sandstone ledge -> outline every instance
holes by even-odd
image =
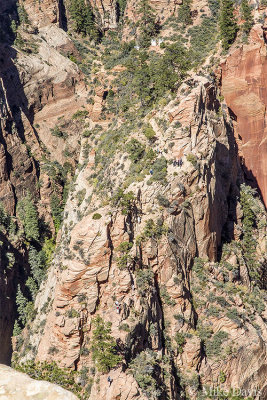
[[[11,368],[4,365],[0,365],[0,400],[25,400],[30,399],[35,400],[77,400],[77,397],[73,394],[65,390],[59,386],[48,382],[34,380],[25,374],[16,371]]]

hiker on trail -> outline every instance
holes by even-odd
[[[181,158],[177,161],[177,164],[180,168],[183,164],[183,162]]]
[[[118,301],[115,301],[116,311],[118,315],[120,312],[120,305]]]
[[[175,167],[177,165],[177,161],[175,160],[173,160],[173,166]]]
[[[139,225],[141,222],[141,218],[138,214],[137,221]]]
[[[107,380],[109,384],[110,387],[113,381],[110,376],[108,376]]]
[[[151,174],[149,175],[153,175],[153,169],[150,169],[149,173]]]

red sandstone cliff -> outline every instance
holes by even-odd
[[[263,193],[265,189],[264,167],[265,71],[265,47],[261,30],[258,26],[252,33],[253,43],[236,50],[227,58],[222,68],[222,91],[230,113],[221,101],[217,87],[210,77],[192,75],[172,98],[167,96],[164,102],[147,116],[144,124],[150,124],[155,133],[155,142],[147,142],[140,125],[130,130],[127,134],[166,158],[166,182],[150,181],[150,175],[124,184],[131,165],[125,149],[128,137],[114,150],[109,165],[99,174],[106,155],[100,152],[103,143],[107,154],[118,138],[109,140],[109,135],[119,130],[122,122],[113,115],[102,115],[111,78],[100,63],[101,48],[95,55],[98,72],[92,74],[92,88],[85,85],[81,71],[65,54],[75,50],[67,34],[58,28],[61,16],[55,1],[48,0],[40,5],[30,0],[25,0],[25,7],[31,15],[32,23],[39,27],[39,33],[21,32],[26,43],[38,42],[38,51],[29,53],[15,46],[3,49],[7,57],[0,70],[4,103],[1,109],[3,141],[1,156],[0,198],[13,212],[17,199],[30,189],[40,200],[40,208],[50,222],[49,198],[51,194],[50,180],[42,167],[43,157],[62,165],[69,160],[74,166],[79,161],[64,212],[62,229],[58,236],[55,256],[35,303],[36,317],[25,328],[20,340],[14,340],[14,356],[23,361],[29,359],[55,361],[61,366],[87,372],[86,379],[91,379],[90,400],[145,400],[149,397],[140,387],[131,373],[130,361],[151,350],[157,359],[158,381],[162,386],[162,399],[192,398],[197,399],[197,390],[204,386],[261,390],[261,400],[266,399],[266,346],[267,340],[265,300],[262,292],[251,287],[246,263],[240,245],[242,233],[242,212],[239,200],[240,186],[244,179],[237,152],[236,142],[240,145],[239,152],[244,155],[247,167],[251,168]],[[112,386],[107,384],[107,374],[96,371],[91,352],[93,321],[96,315],[111,323],[112,334],[124,361],[108,373],[113,380]],[[251,198],[257,213],[257,231],[253,232],[256,243],[255,252],[257,259],[263,266],[266,261],[266,214],[260,200]],[[116,29],[115,1],[92,1],[94,8],[98,10],[104,29]],[[150,1],[162,21],[173,15],[182,1]],[[118,187],[134,196],[133,205],[126,211],[113,203],[112,197]],[[132,243],[127,265],[121,268],[119,246],[124,243]],[[89,112],[83,124],[75,123],[71,116],[84,105]],[[68,137],[56,137],[50,133],[63,117]],[[129,0],[125,13],[134,22],[138,20],[137,3]],[[209,5],[204,1],[193,3],[192,9],[204,12]],[[9,272],[5,295],[12,289],[13,273]],[[161,233],[146,232],[152,219]],[[229,242],[220,260],[222,242]],[[180,157],[184,163],[179,167],[172,162]],[[111,186],[102,194],[101,189],[110,180]],[[120,301],[121,311],[117,313],[114,301]],[[40,176],[35,167],[35,161],[40,162]],[[43,183],[41,189],[34,187],[38,180]],[[20,89],[14,90],[14,76]],[[24,149],[23,140],[32,150]],[[108,130],[115,120],[114,131]],[[81,136],[84,128],[89,134]],[[151,371],[152,361],[147,368]]]
[[[222,65],[222,93],[228,106],[234,114],[236,119],[236,139],[238,143],[240,153],[244,160],[244,164],[247,171],[247,176],[253,184],[254,177],[264,200],[266,206],[267,204],[267,121],[266,117],[267,95],[267,58],[265,38],[265,33],[261,26],[257,25],[252,29],[250,43],[233,50]]]

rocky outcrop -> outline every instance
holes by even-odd
[[[39,27],[39,32],[21,27],[19,33],[21,40],[12,46],[15,38],[10,28],[10,17],[17,18],[17,2],[1,2],[0,9],[0,30],[5,32],[5,42],[1,42],[0,49],[1,55],[0,70],[0,202],[10,214],[14,216],[17,203],[28,192],[32,193],[33,198],[41,200],[39,204],[40,212],[53,230],[50,207],[51,187],[51,181],[43,166],[48,162],[57,162],[63,165],[67,158],[65,153],[72,154],[72,162],[74,166],[78,158],[79,146],[77,138],[79,134],[79,124],[72,123],[71,116],[84,104],[85,86],[82,80],[82,75],[77,66],[64,55],[74,47],[67,34],[55,25],[43,26],[53,21],[52,17],[44,17]],[[15,255],[18,262],[12,270],[6,270],[5,262],[1,267],[1,319],[0,323],[1,351],[0,362],[10,363],[11,345],[10,336],[15,317],[16,309],[15,302],[17,285],[25,279],[22,270],[26,268],[27,262],[27,252],[22,251],[21,243],[8,243],[8,239],[4,237],[5,248],[10,248]],[[65,132],[70,128],[71,134],[63,139],[52,135],[51,131],[57,126],[60,117],[61,124],[66,124]],[[45,3],[41,2],[40,8],[51,16],[55,7],[55,2]],[[38,13],[34,14],[33,9],[28,9],[31,13],[33,26],[36,21],[41,21]],[[31,7],[38,8],[38,2],[23,2],[26,8]],[[42,187],[37,186],[40,179],[44,182]],[[58,65],[63,66],[59,74]],[[68,120],[63,119],[67,113]]]
[[[126,360],[130,360],[147,348],[153,349],[158,355],[165,352],[166,320],[171,328],[169,334],[172,339],[181,327],[173,315],[172,307],[175,303],[175,313],[187,321],[182,332],[195,328],[198,318],[204,318],[196,310],[191,294],[193,260],[197,256],[217,261],[217,251],[221,244],[222,230],[226,237],[233,239],[235,219],[232,202],[238,192],[237,179],[242,179],[233,132],[233,125],[226,109],[219,116],[220,106],[214,85],[205,79],[198,78],[192,87],[191,83],[183,85],[176,99],[150,119],[150,123],[157,134],[157,149],[170,148],[164,155],[168,161],[168,183],[163,192],[169,203],[169,207],[164,209],[158,205],[157,197],[164,190],[159,183],[147,184],[148,176],[143,182],[130,184],[128,190],[134,193],[136,211],[130,211],[126,216],[110,205],[102,205],[92,186],[88,186],[87,182],[95,167],[95,152],[91,153],[80,172],[76,181],[76,188],[66,205],[59,250],[45,286],[38,296],[36,304],[38,314],[32,329],[36,331],[40,325],[46,325],[42,334],[33,334],[30,338],[25,331],[25,346],[37,348],[36,360],[56,360],[60,365],[80,369],[91,364],[90,356],[83,356],[83,348],[88,346],[92,337],[92,322],[96,314],[111,323],[113,335],[126,355]],[[204,375],[203,383],[211,385],[217,380],[222,366],[216,364],[216,369],[204,358],[201,340],[196,335],[187,341],[183,356],[172,361],[191,375],[202,370]],[[120,394],[126,398],[129,390],[129,398],[140,398],[140,390],[125,368],[120,368],[111,373],[114,383],[109,388],[95,379],[90,400],[113,398]],[[154,222],[161,220],[167,230],[160,240],[145,240],[141,247],[136,242],[143,233],[151,216],[152,209]],[[119,246],[130,238],[134,244],[130,254],[135,263],[129,268],[122,269],[118,268]],[[153,276],[149,286],[140,287],[138,264],[151,269]],[[170,122],[168,128],[163,134],[157,122],[168,114]],[[179,392],[178,377],[172,372],[169,384],[175,393]],[[78,207],[82,217],[76,218],[78,192],[85,191],[84,200]],[[217,319],[214,323],[214,333],[227,325],[228,321]],[[109,170],[115,186],[123,176],[118,175],[118,169]],[[47,317],[41,310],[53,298],[53,303]],[[151,342],[148,333],[153,325],[158,333]],[[183,163],[182,167],[174,167],[172,160],[180,157]],[[114,303],[115,299],[120,303],[121,311],[118,316]],[[236,328],[229,327],[229,336],[236,337]],[[130,333],[124,332],[120,327],[127,325]],[[89,197],[93,206],[87,206],[85,201]],[[118,382],[129,381],[127,388]],[[100,382],[105,382],[107,378],[99,376]],[[58,349],[51,357],[51,348]],[[240,385],[241,377],[235,377]],[[161,296],[162,290],[167,298]],[[234,382],[229,380],[229,387]],[[264,363],[263,358],[259,370]],[[250,358],[248,364],[254,361]],[[173,144],[168,146],[170,140]]]
[[[48,382],[34,380],[28,377],[26,374],[20,373],[4,365],[0,365],[0,397],[6,400],[21,400],[32,399],[36,398],[46,400],[77,400],[77,397],[71,393],[63,389],[59,386]]]
[[[247,177],[252,183],[258,187],[266,205],[267,204],[266,145],[266,106],[267,102],[266,85],[266,48],[264,31],[260,25],[256,25],[251,32],[251,39],[250,43],[232,51],[228,58],[222,65],[222,93],[236,120],[236,137],[239,144],[239,151],[244,163]]]
[[[55,253],[45,281],[35,299],[35,306],[22,333],[13,339],[13,361],[21,363],[31,360],[50,362],[75,370],[81,395],[92,400],[145,400],[149,398],[194,400],[215,388],[227,391],[238,389],[249,395],[254,390],[259,400],[266,398],[266,298],[260,289],[265,283],[252,284],[250,274],[266,266],[266,214],[262,204],[249,189],[241,189],[244,178],[242,162],[249,168],[247,148],[252,150],[251,168],[263,193],[263,175],[264,134],[257,127],[264,128],[265,109],[264,96],[264,49],[261,28],[256,26],[252,33],[253,43],[234,50],[222,66],[220,77],[222,96],[213,77],[192,72],[176,92],[168,93],[155,105],[144,100],[144,110],[132,109],[126,103],[115,103],[116,83],[130,91],[132,101],[136,96],[123,77],[126,67],[120,65],[121,59],[128,56],[128,48],[121,54],[114,39],[114,53],[100,44],[92,48],[90,41],[74,42],[84,55],[82,60],[69,37],[58,25],[62,26],[63,2],[45,1],[39,8],[35,1],[26,0],[23,4],[32,17],[29,26],[18,28],[24,44],[18,40],[3,47],[5,58],[0,65],[1,95],[0,199],[13,214],[18,201],[28,190],[37,198],[40,214],[53,231],[50,203],[53,187],[49,171],[76,169],[65,204],[62,225],[57,235]],[[110,337],[121,359],[114,368],[100,368],[94,355],[96,317],[103,320],[110,331]],[[5,289],[4,312],[0,321],[0,335],[6,328],[9,336],[15,307],[7,297],[9,291],[15,291],[18,281],[18,266],[27,261],[23,251],[30,245],[24,240],[16,266],[3,271],[0,283]],[[91,1],[97,22],[103,31],[117,28],[119,20],[117,1]],[[125,12],[125,25],[121,32],[127,40],[136,34],[135,25],[138,21],[138,3],[129,0]],[[151,1],[159,23],[176,14],[182,1]],[[199,24],[199,15],[209,14],[208,2],[192,2],[193,24]],[[248,208],[241,207],[240,193],[245,190],[254,220],[247,228],[242,225]],[[10,356],[9,339],[4,338],[5,357]],[[166,29],[165,36],[177,33],[175,25]],[[250,236],[244,249],[243,237],[249,227]],[[88,74],[85,81],[76,63]],[[255,156],[257,145],[261,148],[260,158]],[[248,123],[250,133],[242,133]],[[98,347],[100,357],[105,349]],[[158,54],[165,50],[156,47]]]

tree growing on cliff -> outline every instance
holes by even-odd
[[[248,0],[242,0],[241,5],[241,16],[244,21],[243,26],[242,24],[242,29],[246,36],[247,35],[248,35],[253,25],[254,19],[253,21],[252,11],[250,6],[248,2]]]
[[[140,12],[141,18],[139,22],[140,30],[140,34],[138,42],[141,47],[149,47],[152,38],[158,34],[159,28],[158,24],[156,22],[156,17],[153,10],[148,1],[149,0],[141,0],[140,5],[138,10],[139,14]]]
[[[118,0],[116,1],[117,13],[118,19],[119,19],[124,15],[125,7],[126,9],[127,0]]]
[[[23,327],[24,327],[27,321],[31,319],[34,315],[34,307],[33,302],[27,300],[27,299],[22,293],[20,285],[19,284],[17,291],[16,297],[16,301],[17,309],[19,316],[18,320],[20,321]]]
[[[192,24],[192,20],[191,9],[192,0],[183,0],[183,4],[181,6],[180,4],[178,15],[178,21],[184,24],[184,25],[188,25]]]
[[[93,322],[94,327],[91,348],[93,361],[95,362],[97,367],[99,371],[104,372],[108,372],[110,369],[115,367],[121,360],[121,356],[118,355],[116,349],[116,343],[115,339],[111,335],[111,323],[109,322],[106,323],[100,316],[97,316]]]
[[[99,38],[99,32],[95,24],[95,19],[93,11],[91,5],[83,0],[70,0],[69,5],[69,12],[74,24],[74,30],[78,33],[84,36],[90,36],[92,39],[97,41]]]
[[[39,229],[38,219],[38,214],[37,209],[33,202],[30,194],[28,193],[23,199],[19,200],[17,207],[17,213],[21,222],[22,222],[25,234],[27,240],[32,241],[38,241],[40,236]]]
[[[248,186],[242,183],[240,194],[240,203],[242,210],[243,214],[242,227],[243,232],[242,245],[244,258],[248,267],[251,279],[255,281],[259,281],[260,277],[259,268],[259,264],[256,259],[256,251],[257,243],[255,238],[253,234],[254,227],[256,219],[254,202],[254,198],[256,191]]]
[[[228,50],[231,45],[234,41],[238,30],[236,19],[234,15],[234,1],[232,0],[221,0],[220,7],[220,17],[219,21],[220,31],[222,42],[222,46],[224,50]]]

